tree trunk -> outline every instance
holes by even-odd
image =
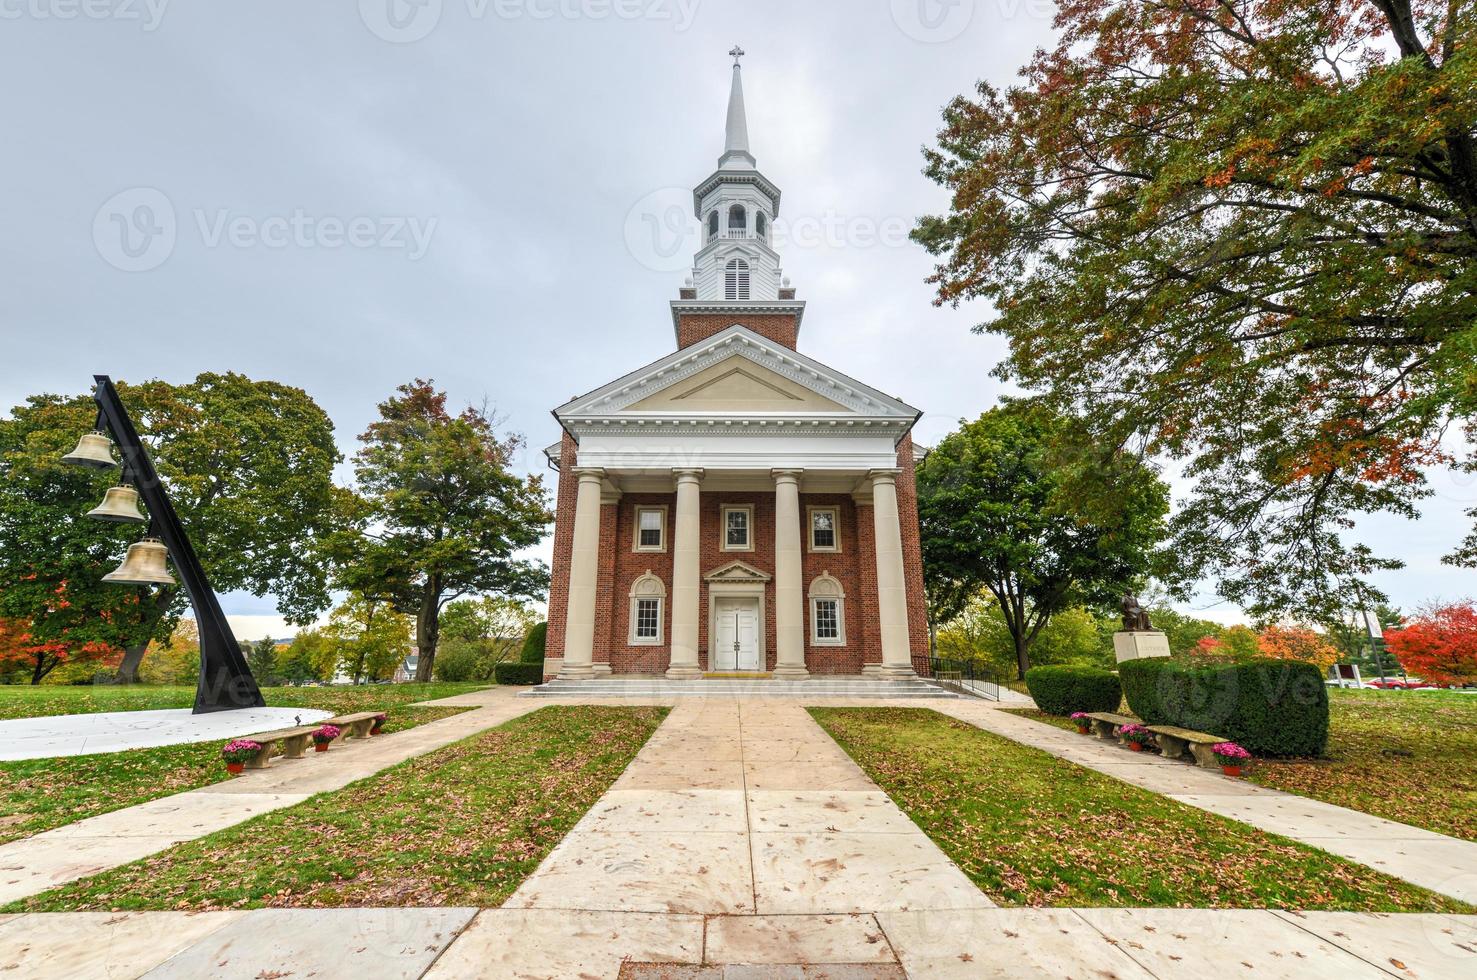
[[[148,640],[141,644],[127,647],[113,682],[119,685],[128,685],[140,683],[139,668],[148,648]]]
[[[417,621],[417,641],[418,661],[414,680],[419,683],[428,683],[432,680],[434,660],[439,637],[439,587],[435,587],[436,580],[432,578],[428,583]]]
[[[33,669],[31,683],[33,685],[39,685],[40,681],[61,661],[54,661],[48,665],[47,661],[48,657],[43,654],[37,654],[35,665]]]
[[[1014,636],[1014,641],[1017,659],[1018,673],[1017,679],[1024,682],[1026,673],[1029,667],[1028,646],[1024,636]]]

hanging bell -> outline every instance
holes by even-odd
[[[97,469],[110,469],[117,465],[112,452],[113,442],[103,431],[95,431],[81,436],[77,446],[72,452],[61,459],[64,463]]]
[[[137,585],[176,585],[176,580],[166,567],[168,548],[156,538],[146,538],[130,545],[124,560],[116,570],[104,576],[102,581],[114,584]]]
[[[114,523],[145,523],[149,519],[140,509],[138,491],[132,486],[124,484],[108,489],[101,504],[87,513],[87,517],[102,521]]]

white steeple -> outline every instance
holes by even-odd
[[[742,72],[740,60],[745,53],[741,47],[735,46],[729,53],[734,59],[730,98],[727,112],[725,152],[718,162],[719,169],[738,169],[753,168],[756,162],[749,150],[748,133],[742,83]]]
[[[703,225],[703,245],[696,254],[692,279],[696,299],[747,302],[779,300],[783,281],[779,257],[770,244],[773,223],[779,212],[780,191],[757,170],[755,158],[750,151],[740,58],[746,53],[737,45],[729,53],[734,59],[731,88],[726,119],[724,151],[718,162],[718,170],[694,190],[695,213]]]

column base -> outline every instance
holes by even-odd
[[[593,676],[598,677],[610,677],[613,673],[611,666],[608,662],[597,662],[592,664]]]
[[[884,680],[910,680],[918,678],[915,670],[909,665],[881,665],[877,678]]]
[[[884,666],[880,663],[870,663],[863,665],[861,672],[862,676],[867,677],[876,678],[881,676]]]
[[[809,679],[811,675],[807,668],[803,666],[777,666],[772,672],[773,679],[796,681]]]
[[[592,664],[573,665],[566,662],[561,667],[557,675],[557,680],[589,680],[594,678],[595,674]]]
[[[665,675],[667,679],[678,680],[695,680],[702,679],[704,675],[700,667],[694,666],[672,666],[666,671]]]

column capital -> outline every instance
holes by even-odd
[[[704,468],[688,467],[674,468],[672,471],[674,477],[678,482],[689,481],[697,481],[702,479],[705,474]]]
[[[605,468],[596,467],[575,467],[571,469],[571,474],[583,481],[603,480],[606,474]]]
[[[899,468],[880,468],[867,471],[867,479],[874,485],[881,483],[895,483],[897,478],[903,471]]]
[[[777,483],[782,482],[798,482],[805,472],[803,469],[793,468],[786,469],[775,469],[771,470],[771,476]]]

